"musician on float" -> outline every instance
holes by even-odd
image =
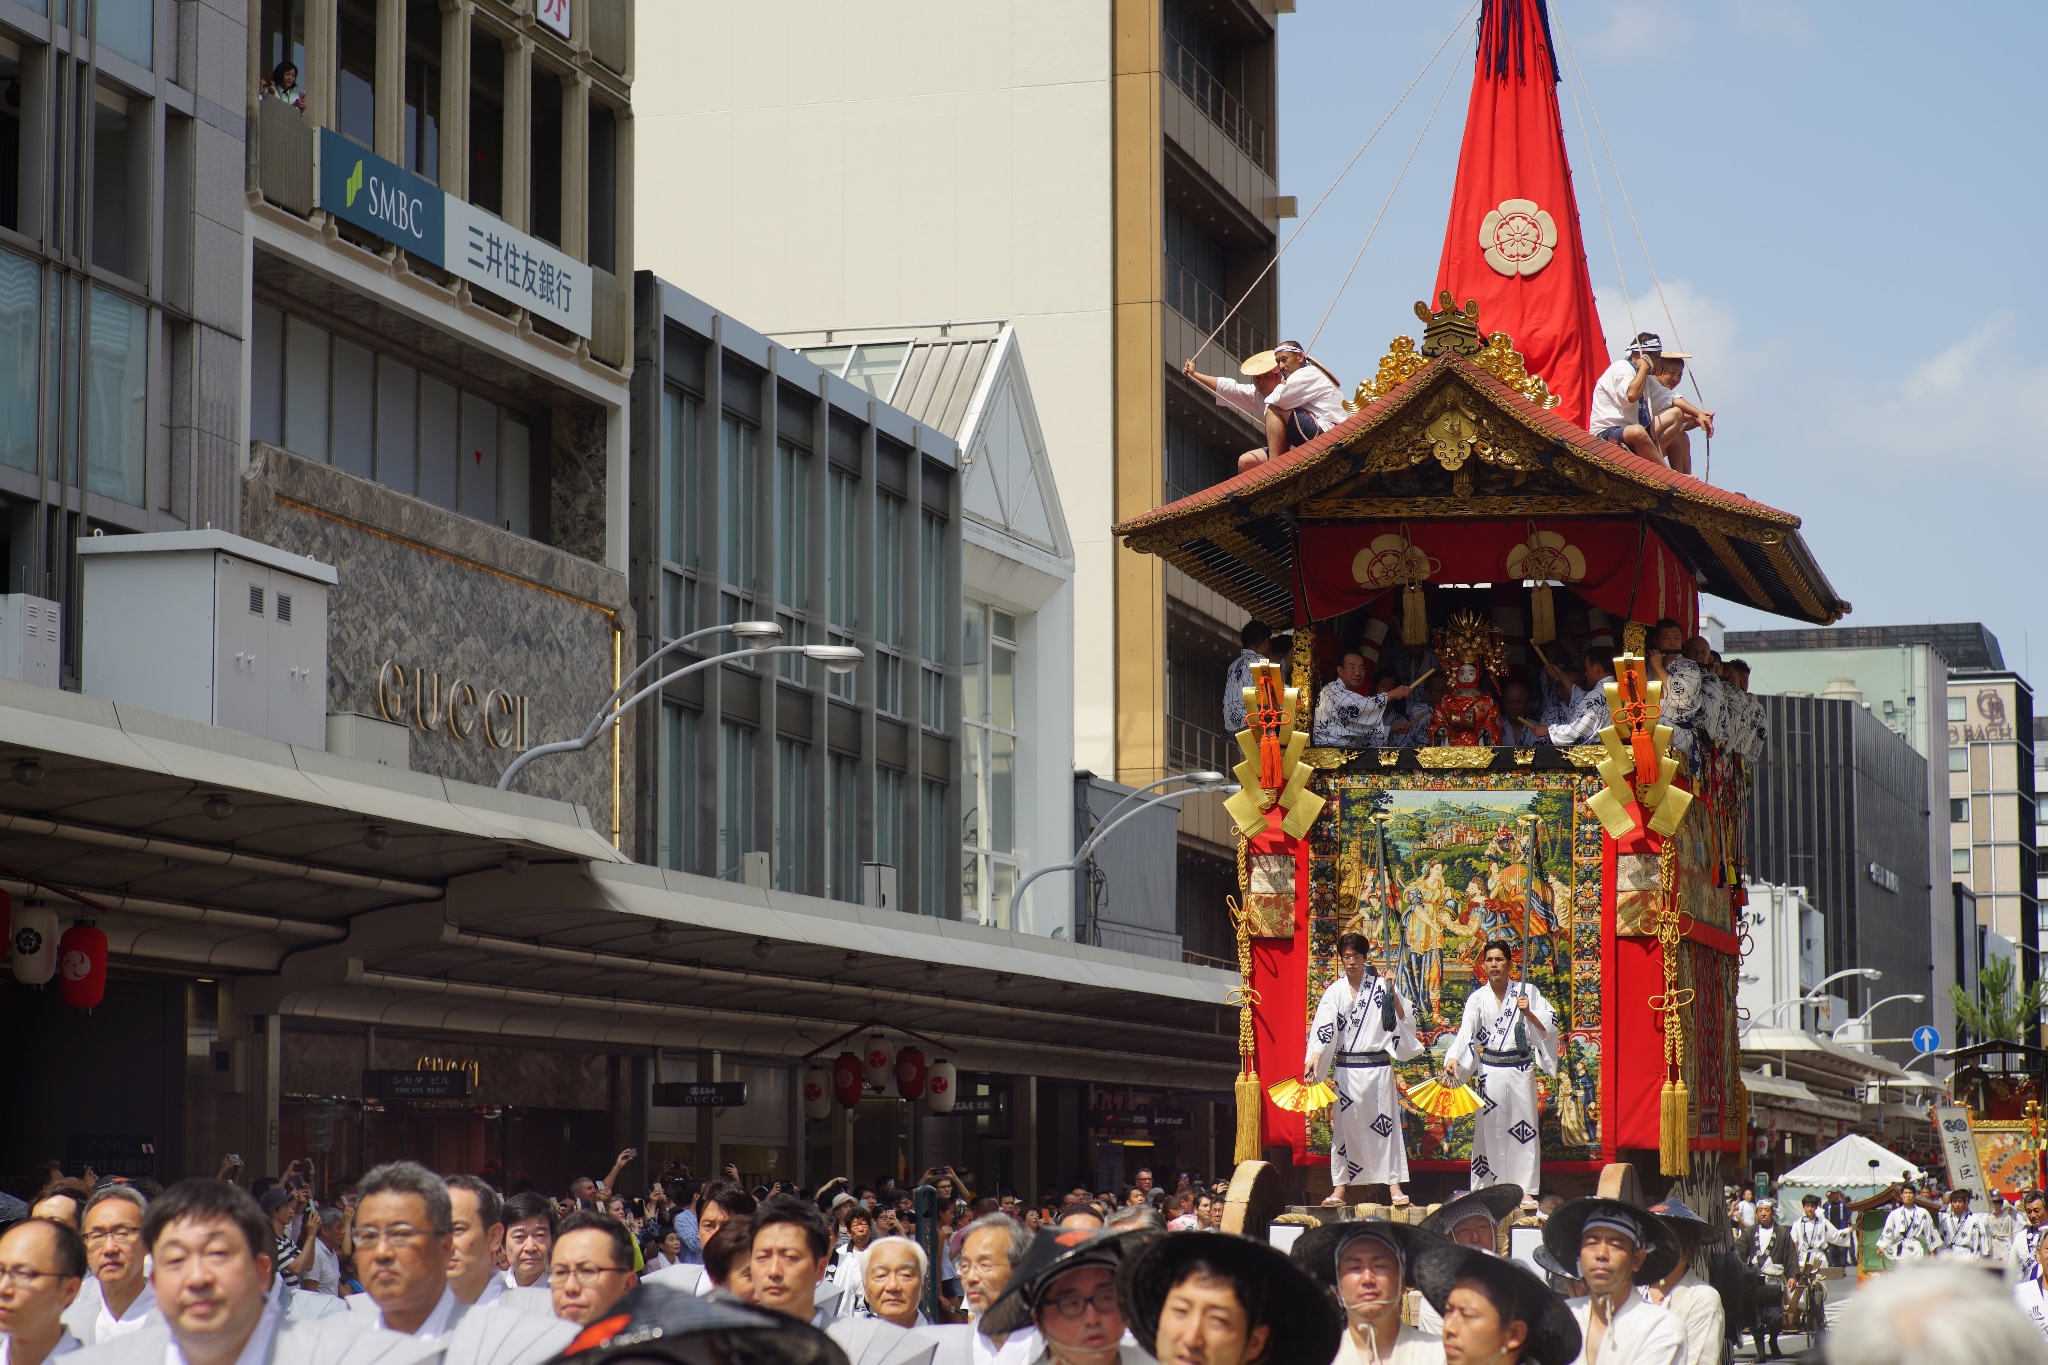
[[[1511,977],[1511,945],[1497,938],[1485,944],[1480,961],[1486,980],[1472,990],[1466,1001],[1461,1027],[1451,1042],[1442,1077],[1444,1086],[1453,1087],[1476,1075],[1486,1105],[1477,1116],[1471,1166],[1471,1189],[1502,1183],[1519,1185],[1531,1201],[1540,1189],[1540,1113],[1537,1102],[1535,1072],[1557,1073],[1559,1037],[1554,1009],[1533,984]]]
[[[1305,1084],[1332,1079],[1338,1095],[1331,1114],[1331,1193],[1325,1204],[1343,1204],[1346,1185],[1388,1184],[1394,1205],[1409,1203],[1402,1187],[1409,1173],[1392,1062],[1410,1059],[1422,1053],[1413,1005],[1400,993],[1392,977],[1377,975],[1369,963],[1370,944],[1362,934],[1346,933],[1336,942],[1343,972],[1325,990],[1309,1028],[1303,1072]]]

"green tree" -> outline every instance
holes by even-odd
[[[2048,1004],[2048,981],[2037,980],[2016,989],[2014,964],[2011,958],[1996,958],[1978,971],[1978,994],[1974,1000],[1959,985],[1950,985],[1949,992],[1960,1023],[1980,1041],[2001,1040],[2030,1043],[2044,1006]]]

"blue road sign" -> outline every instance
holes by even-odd
[[[1923,1025],[1916,1029],[1912,1035],[1912,1043],[1918,1053],[1924,1054],[1936,1051],[1940,1046],[1940,1036],[1937,1030],[1929,1025]]]

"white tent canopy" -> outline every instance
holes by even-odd
[[[1777,1183],[1781,1192],[1790,1192],[1794,1198],[1809,1191],[1825,1195],[1829,1189],[1840,1190],[1851,1198],[1861,1198],[1896,1182],[1919,1180],[1920,1169],[1867,1137],[1851,1133],[1785,1174]]]

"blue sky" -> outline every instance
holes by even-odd
[[[1670,332],[1592,122],[1596,109],[1719,434],[1712,448],[1712,481],[1802,516],[1805,535],[1838,592],[1856,605],[1849,625],[1981,619],[1999,635],[2009,667],[2029,667],[2032,624],[2044,624],[2033,575],[2038,509],[2048,506],[2048,184],[2036,97],[2048,48],[2048,5],[1984,2],[1966,7],[1794,0],[1550,0],[1553,22],[1583,69],[1588,146],[1573,108],[1571,71],[1559,91],[1590,266],[1610,341],[1631,331],[1592,176],[1600,173],[1638,326]],[[1314,349],[1348,384],[1372,371],[1392,335],[1417,332],[1411,308],[1433,285],[1471,76],[1469,0],[1301,0],[1280,22],[1279,181],[1306,214],[1448,33],[1459,35],[1281,261],[1282,334],[1309,340],[1410,152],[1415,160]],[[1793,624],[1711,598],[1707,607],[1736,628]],[[1443,104],[1418,151],[1415,143],[1441,91]]]

